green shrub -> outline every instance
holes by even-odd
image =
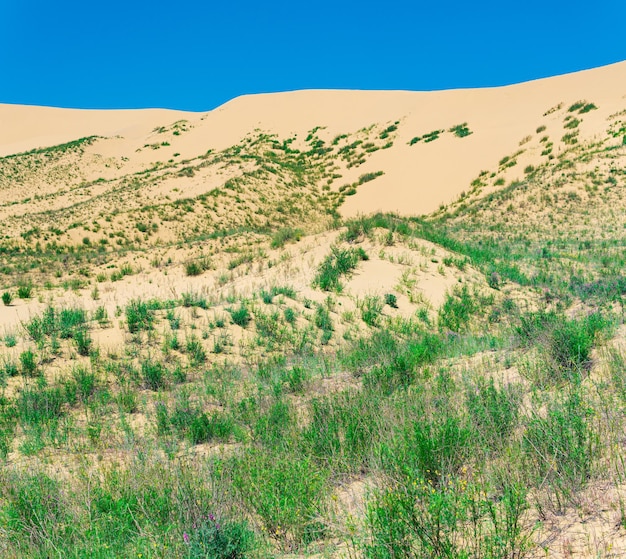
[[[228,309],[229,314],[230,313],[233,323],[245,329],[247,325],[248,325],[252,318],[249,310],[243,301],[237,309]]]
[[[471,294],[467,285],[463,285],[460,289],[456,288],[453,292],[448,294],[443,304],[438,312],[438,323],[441,330],[447,329],[453,332],[461,332],[467,328],[471,320],[480,309],[480,305],[476,296]]]
[[[26,376],[35,376],[38,372],[38,365],[36,357],[32,350],[29,349],[22,352],[19,357],[21,368],[22,374]]]
[[[143,330],[151,330],[154,319],[154,311],[149,308],[146,302],[136,299],[130,302],[125,309],[127,325],[130,333],[137,333]]]
[[[192,444],[196,444],[214,441],[218,441],[227,442],[234,435],[236,428],[233,418],[222,413],[215,412],[210,415],[203,413],[193,418],[189,426],[189,439]]]
[[[28,284],[23,284],[19,286],[18,287],[18,297],[22,299],[30,299],[32,296],[32,289],[33,291],[32,285]]]
[[[463,124],[456,125],[449,129],[449,132],[453,133],[456,137],[462,138],[471,135],[473,132],[468,128],[467,123],[461,123]]]
[[[73,335],[74,340],[76,344],[79,355],[84,356],[89,356],[91,352],[92,346],[92,341],[91,337],[86,329],[82,328],[75,331]]]
[[[404,482],[380,489],[368,503],[366,515],[369,537],[365,541],[363,549],[365,559],[386,559],[403,557],[420,558],[486,558],[499,559],[524,557],[531,546],[529,530],[525,530],[522,522],[523,514],[528,507],[525,489],[520,485],[507,480],[496,494],[480,484],[468,483],[462,479],[454,479],[442,487],[436,487],[419,475]]]
[[[282,248],[286,243],[291,242],[296,242],[300,240],[304,232],[300,229],[296,229],[289,227],[278,230],[272,235],[271,242],[271,248]]]
[[[281,542],[285,548],[294,550],[302,545],[313,541],[324,535],[324,528],[317,519],[323,509],[327,491],[328,472],[316,465],[310,457],[286,454],[281,455],[269,454],[261,450],[251,449],[231,461],[231,473],[233,486],[246,506],[261,520],[266,531]]]
[[[349,274],[357,265],[359,261],[368,259],[367,255],[361,247],[355,248],[342,249],[336,246],[331,248],[331,254],[325,258],[318,268],[318,270],[313,282],[313,287],[318,287],[325,291],[332,291],[341,292],[343,287],[340,280],[342,276]]]
[[[31,425],[40,425],[49,423],[50,421],[59,417],[63,414],[63,405],[65,402],[65,397],[62,390],[58,387],[51,387],[47,388],[25,388],[20,392],[16,402],[17,411],[17,415],[21,422]]]
[[[384,304],[383,300],[377,296],[368,296],[360,303],[360,308],[362,320],[369,326],[375,327],[379,325],[381,315],[383,310]]]
[[[559,398],[549,403],[546,416],[535,411],[529,419],[524,436],[524,443],[523,447],[528,466],[527,470],[533,478],[533,482],[551,490],[551,496],[555,500],[553,504],[558,511],[562,512],[570,499],[586,484],[591,474],[594,459],[599,453],[599,438],[592,428],[591,421],[593,410],[585,403],[579,387],[575,387],[565,398]]]
[[[196,367],[206,362],[207,358],[206,352],[202,344],[203,343],[192,335],[186,342],[186,351],[188,352],[191,366]]]
[[[161,363],[149,360],[144,360],[141,364],[141,371],[145,387],[156,392],[161,388],[165,387],[166,383],[166,372],[164,367]]]
[[[188,559],[246,559],[255,546],[255,539],[254,534],[245,521],[238,522],[227,519],[218,519],[212,514],[208,514],[199,524],[194,526],[190,533],[184,532],[184,540],[188,547]]]
[[[188,261],[185,265],[185,272],[187,276],[198,276],[211,267],[211,261],[206,257],[201,257],[201,258],[193,260]]]
[[[2,294],[2,301],[5,306],[9,306],[11,303],[13,299],[13,298],[10,292],[7,291]]]
[[[398,308],[396,295],[390,293],[386,293],[384,299],[385,297],[385,304],[393,308]]]
[[[493,379],[485,380],[480,378],[475,385],[468,387],[466,399],[468,412],[476,434],[481,440],[487,449],[498,450],[504,446],[517,424],[521,399],[521,391],[514,386],[508,385],[498,389],[495,385]]]

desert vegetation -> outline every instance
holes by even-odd
[[[383,174],[380,156],[397,142],[412,153],[445,134],[453,144],[473,134],[466,122],[410,138],[401,118],[338,134],[318,126],[299,139],[255,131],[233,146],[188,159],[170,154],[180,137],[194,134],[192,123],[182,120],[155,128],[137,147],[139,155],[168,153],[167,159],[138,170],[97,156],[98,136],[0,159],[1,185],[14,184],[2,206],[8,224],[0,244],[0,482],[0,557],[211,557],[516,558],[546,556],[609,556],[622,551],[626,528],[623,433],[626,422],[624,295],[624,129],[619,113],[607,119],[604,136],[589,138],[585,126],[602,108],[575,98],[550,108],[509,154],[495,153],[491,170],[482,171],[457,200],[424,217],[378,213],[347,219],[339,212],[345,202]],[[24,200],[32,180],[52,185],[43,201]]]

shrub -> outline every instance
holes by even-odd
[[[189,426],[189,438],[192,444],[196,444],[214,441],[218,441],[227,442],[236,431],[235,424],[233,418],[222,413],[215,412],[210,415],[203,413],[193,418]]]
[[[208,514],[189,534],[185,532],[183,537],[188,546],[188,559],[246,559],[255,546],[254,534],[245,522],[237,522],[226,519],[219,520],[212,514]]]
[[[2,301],[5,306],[9,306],[11,303],[13,299],[13,298],[10,292],[7,291],[2,294]]]
[[[357,265],[359,261],[369,259],[363,248],[355,248],[341,249],[337,247],[332,247],[330,255],[326,257],[319,267],[312,286],[316,286],[325,291],[334,291],[341,292],[343,287],[340,281],[341,277],[351,272]]]
[[[26,376],[34,376],[38,371],[38,366],[37,362],[36,357],[32,350],[28,349],[21,353],[19,358],[21,366],[22,374]]]
[[[377,296],[367,296],[360,304],[361,316],[364,322],[369,326],[378,326],[384,305],[383,300]]]
[[[449,132],[453,133],[456,137],[462,138],[468,136],[472,134],[472,131],[468,128],[467,123],[461,123],[463,124],[456,125],[449,129]]]
[[[76,344],[79,355],[84,356],[89,356],[91,352],[92,344],[92,340],[90,335],[88,331],[84,328],[80,328],[74,332],[73,337]]]
[[[593,460],[598,453],[599,443],[598,435],[591,429],[590,418],[593,412],[585,403],[579,387],[575,387],[567,397],[549,403],[546,415],[534,412],[528,422],[524,436],[524,453],[535,482],[549,487],[555,500],[553,504],[558,511],[563,511],[569,498],[586,484],[590,476]]]
[[[189,261],[185,264],[185,272],[187,276],[197,276],[201,274],[206,270],[210,269],[211,265],[210,261],[207,257],[203,257],[198,259]]]
[[[156,391],[165,386],[166,380],[165,369],[161,363],[148,360],[146,360],[141,363],[141,370],[144,381],[145,387],[151,390]]]
[[[397,302],[397,298],[394,294],[388,293],[386,294],[385,295],[385,304],[393,308],[398,308]]]
[[[291,242],[296,242],[300,240],[304,232],[300,229],[288,227],[279,230],[272,235],[271,242],[271,248],[282,248],[286,243]]]
[[[59,387],[52,387],[48,388],[26,388],[21,391],[17,399],[17,415],[21,422],[31,425],[40,425],[49,423],[50,421],[59,417],[63,414],[63,406],[65,399],[63,392]]]
[[[316,465],[310,457],[286,454],[281,456],[266,453],[261,450],[252,449],[232,461],[231,472],[233,486],[243,501],[260,519],[266,531],[284,544],[285,548],[296,549],[303,544],[311,542],[322,536],[325,531],[317,520],[326,495],[328,472]]]
[[[447,329],[453,332],[460,332],[467,328],[472,318],[480,309],[480,305],[476,297],[470,293],[466,284],[460,289],[455,289],[452,293],[448,294],[442,306],[438,312],[438,322],[440,330]]]
[[[136,333],[145,330],[151,329],[154,318],[154,312],[150,309],[146,303],[138,299],[130,301],[125,310],[127,324],[130,333]]]
[[[251,320],[251,315],[246,305],[242,302],[238,309],[228,309],[229,314],[230,313],[233,323],[243,328],[247,326]]]
[[[386,559],[398,557],[427,558],[487,557],[492,558],[520,558],[525,556],[531,544],[528,531],[524,530],[522,519],[524,512],[528,507],[525,489],[519,484],[506,481],[496,495],[486,490],[481,484],[469,483],[462,479],[452,479],[445,487],[436,487],[419,475],[404,482],[382,488],[368,503],[366,516],[369,535],[363,548],[365,559]]]
[[[203,363],[205,363],[207,359],[207,355],[205,350],[200,340],[192,336],[187,340],[186,345],[186,349],[189,354],[190,362],[192,366],[196,367]]]
[[[28,299],[32,297],[32,285],[28,284],[23,284],[18,287],[18,297],[22,299]]]

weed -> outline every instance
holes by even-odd
[[[247,306],[242,302],[239,307],[235,309],[227,309],[231,316],[233,323],[245,329],[247,325],[248,325],[252,318],[249,310]]]
[[[340,278],[355,269],[359,261],[369,259],[364,250],[360,247],[356,248],[342,249],[336,246],[331,248],[331,254],[325,258],[318,268],[318,270],[312,285],[318,287],[324,291],[332,291],[341,292],[343,287],[340,281]]]

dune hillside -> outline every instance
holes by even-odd
[[[452,558],[617,557],[626,555],[626,314],[626,61],[597,69],[499,88],[429,92],[387,91],[309,91],[243,96],[204,114],[167,110],[84,110],[0,104],[0,557],[302,558]]]

